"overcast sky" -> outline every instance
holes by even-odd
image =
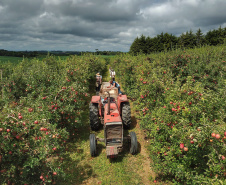
[[[191,30],[195,33],[199,27],[203,33],[213,29],[218,29],[220,25],[226,28],[226,0],[0,0],[0,49],[15,50],[59,50],[82,51],[95,51],[96,48],[102,51],[129,51],[130,46],[136,37],[142,35],[153,37],[162,32],[166,32],[178,36],[182,33]]]

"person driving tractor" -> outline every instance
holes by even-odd
[[[109,82],[110,84],[111,85],[106,88],[110,88],[111,87],[111,89],[115,87],[119,88],[118,89],[118,92],[120,96],[122,93],[120,89],[120,85],[115,81],[111,80]],[[110,86],[112,85],[112,87]]]

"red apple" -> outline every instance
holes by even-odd
[[[53,172],[54,177],[56,174],[57,176],[57,172]]]
[[[34,110],[32,108],[28,108],[28,111],[31,112]]]
[[[225,160],[225,156],[221,155],[223,156],[221,156],[222,160]]]
[[[186,147],[184,147],[184,151],[188,151],[188,148]]]
[[[180,146],[181,149],[185,148],[184,147],[184,143],[181,143]]]
[[[53,149],[55,152],[56,148],[56,147],[54,147]]]
[[[40,179],[43,179],[43,176],[40,176]]]
[[[17,117],[20,119],[24,118],[20,115],[20,116]]]
[[[36,120],[35,119],[34,124],[38,124],[38,121]]]
[[[211,136],[214,137],[217,135],[214,133],[212,133]]]
[[[220,134],[216,134],[216,139],[220,139],[221,135],[220,137]]]
[[[192,140],[189,142],[192,144],[194,144],[194,141]]]
[[[8,129],[7,128],[7,132],[10,132],[12,130]]]

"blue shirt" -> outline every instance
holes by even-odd
[[[113,81],[112,84],[113,86],[115,82],[115,87],[120,87],[120,85],[115,81]]]

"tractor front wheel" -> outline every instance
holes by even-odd
[[[130,132],[130,136],[131,140],[130,145],[131,143],[130,148],[130,153],[133,155],[137,153],[138,151],[138,145],[137,138],[135,132]]]
[[[124,128],[128,129],[130,128],[131,120],[131,111],[129,102],[126,102],[122,104],[122,120]]]
[[[97,141],[96,143],[96,138],[95,134],[90,134],[90,138],[89,136],[90,142],[90,153],[92,157],[96,156],[97,150],[96,152]]]
[[[101,125],[101,122],[99,116],[98,104],[90,103],[89,107],[90,111],[90,116],[89,114],[90,120],[90,124],[91,130],[95,131],[98,130]]]

